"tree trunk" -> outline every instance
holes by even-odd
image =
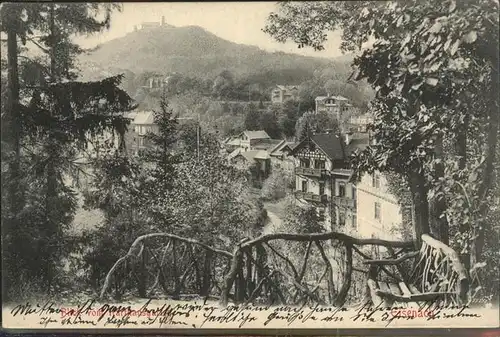
[[[469,118],[467,113],[465,117],[463,128],[457,132],[455,142],[455,146],[456,154],[459,158],[458,163],[458,169],[463,171],[466,167],[467,159],[467,135],[469,124]],[[467,271],[471,270],[470,269],[470,252],[466,252],[460,255],[463,262]],[[466,233],[469,229],[467,225],[461,224],[459,230],[462,233]]]
[[[14,217],[20,212],[22,207],[20,179],[20,127],[19,104],[19,88],[18,65],[17,35],[14,27],[10,26],[7,35],[7,46],[8,78],[8,96],[7,109],[9,123],[7,128],[8,134],[7,139],[12,145],[11,149],[14,154],[13,158],[10,162],[10,189],[9,193],[11,206],[10,212]],[[11,15],[17,15],[17,11],[11,11]],[[10,18],[17,21],[16,18]]]
[[[200,295],[203,296],[207,296],[209,295],[211,275],[211,270],[212,252],[208,250],[206,250],[206,251],[203,268],[203,282],[201,291]]]
[[[48,137],[48,143],[47,154],[48,156],[46,174],[46,192],[45,205],[46,217],[45,240],[46,248],[45,265],[47,285],[49,292],[52,284],[52,266],[55,252],[53,245],[57,239],[57,230],[58,222],[56,218],[57,192],[57,185],[55,163],[57,153],[53,130],[49,130]],[[54,4],[50,6],[49,18],[50,40],[50,81],[52,85],[57,81],[58,77],[56,73],[57,69],[56,58],[55,18],[54,11]],[[51,90],[51,102],[50,113],[52,116],[57,108],[57,94]]]
[[[345,245],[346,253],[346,268],[344,274],[343,280],[343,284],[335,300],[334,304],[337,308],[343,306],[347,298],[348,292],[350,288],[352,279],[353,256],[352,252],[353,248],[350,244]]]
[[[500,122],[498,110],[498,91],[499,87],[498,79],[499,77],[498,68],[495,68],[492,74],[492,84],[491,91],[492,103],[489,109],[489,127],[487,139],[487,145],[485,166],[481,183],[478,190],[479,200],[483,202],[480,207],[479,211],[482,219],[485,219],[489,210],[489,206],[486,200],[493,180],[494,166],[498,143],[499,133],[499,124]],[[473,260],[477,261],[481,258],[485,239],[485,227],[491,225],[482,220],[477,229],[477,237],[475,241],[473,254],[475,255]]]
[[[224,278],[224,283],[221,296],[221,304],[226,307],[229,301],[229,296],[230,292],[238,273],[239,269],[241,269],[242,259],[242,253],[240,247],[237,247],[233,254],[233,258],[231,264],[230,270]]]
[[[140,297],[144,298],[148,295],[146,295],[147,283],[146,279],[147,275],[146,266],[147,252],[145,246],[142,250],[142,255],[141,253],[139,264],[140,264],[138,276],[139,277],[138,281],[138,292]]]
[[[176,240],[173,239],[172,242],[173,263],[172,272],[173,279],[174,285],[174,299],[178,299],[178,295],[177,291],[179,288],[179,284],[177,264],[177,249]]]
[[[199,269],[198,261],[195,255],[195,251],[196,251],[194,247],[192,247],[190,251],[191,259],[193,262],[195,274],[195,278],[196,286],[200,294],[202,293],[203,287],[200,270]]]
[[[258,244],[256,248],[256,257],[257,265],[265,266],[266,264],[266,253],[265,249],[262,245]],[[255,279],[256,284],[259,284],[263,278],[267,276],[261,268],[256,267],[256,281]],[[269,282],[264,282],[263,286],[261,291],[265,294],[267,294],[268,288],[267,283]],[[261,294],[259,293],[255,295],[258,297]]]
[[[444,215],[447,208],[445,195],[437,195],[430,203],[430,225],[434,232],[436,237],[441,241],[447,245],[449,244],[449,225],[447,219]],[[435,155],[436,159],[440,159],[441,161],[435,165],[434,174],[437,179],[444,177],[443,150],[443,139],[440,135],[436,140],[435,151]]]
[[[414,167],[414,170],[410,174],[410,189],[412,194],[413,210],[413,225],[415,233],[416,245],[417,250],[421,245],[421,235],[430,233],[429,218],[428,190],[425,184],[425,178],[423,173],[418,167]]]
[[[254,290],[255,286],[254,280],[253,278],[252,257],[252,247],[251,247],[245,252],[246,266],[246,287],[248,295],[252,294]]]
[[[5,137],[2,137],[2,142],[6,141],[8,151],[12,151],[14,155],[9,164],[9,169],[8,194],[9,205],[3,210],[8,214],[9,221],[5,229],[9,236],[15,234],[18,226],[17,217],[23,206],[22,187],[20,183],[20,143],[19,88],[18,65],[17,35],[15,30],[19,17],[17,11],[11,7],[9,19],[13,21],[6,24],[8,28],[7,35],[7,59],[8,67],[7,102],[6,106],[7,110],[7,122],[4,131]],[[14,264],[12,260],[13,265],[5,266],[9,273],[9,277],[4,277],[5,283],[5,290],[10,288],[9,281],[18,281],[20,270]],[[4,6],[14,6],[11,4],[4,4]]]

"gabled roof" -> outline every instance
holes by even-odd
[[[289,148],[287,149],[293,150],[293,148],[299,143],[292,142],[288,142],[284,140],[276,146],[272,149],[271,148],[270,155],[273,156],[278,156],[282,154],[284,149]]]
[[[154,124],[154,115],[153,111],[138,111],[136,114],[134,119],[132,123],[137,125],[144,124],[149,125]]]
[[[227,158],[228,160],[232,160],[234,158],[238,155],[240,154],[241,150],[242,149],[237,148],[239,149],[236,149],[229,154]]]
[[[240,146],[241,144],[241,140],[237,138],[229,138],[224,141],[224,144],[234,146]]]
[[[270,139],[270,137],[264,130],[250,131],[247,130],[247,131],[242,132],[250,139]]]
[[[252,150],[248,151],[241,152],[235,157],[241,156],[245,159],[250,162],[252,162],[259,151],[257,150]]]
[[[287,143],[286,140],[281,140],[281,142],[277,144],[269,151],[271,155],[274,152],[278,151],[284,147]]]
[[[251,151],[246,151],[240,152],[233,157],[235,158],[239,156],[241,156],[242,157],[249,162],[253,162],[255,159],[259,159],[264,160],[271,158],[270,157],[268,152],[263,150],[249,150]]]
[[[316,134],[311,137],[311,141],[319,147],[330,159],[335,160],[344,160],[345,158],[344,145],[340,136],[336,134],[331,133],[329,134]]]
[[[259,150],[261,151],[258,151],[256,155],[254,157],[255,159],[259,159],[264,160],[271,158],[270,157],[268,152],[264,150]]]
[[[258,139],[253,142],[251,146],[256,149],[259,150],[270,150],[272,149],[283,142],[283,140],[273,139]]]
[[[369,144],[369,139],[367,135],[359,133],[351,135],[351,140],[349,144],[345,144],[345,139],[343,135],[342,136],[332,133],[327,134],[316,134],[307,139],[305,139],[294,148],[291,153],[294,154],[301,148],[311,142],[317,146],[330,160],[347,160],[352,153],[357,149],[362,150],[366,148]]]

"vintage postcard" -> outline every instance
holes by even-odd
[[[398,329],[499,328],[500,151],[498,86],[499,42],[498,0],[411,0],[405,1],[165,2],[86,3],[16,2],[1,4],[2,232],[2,328],[47,331],[98,329],[167,329],[180,332],[214,329],[204,333],[323,330],[376,329],[381,333]]]

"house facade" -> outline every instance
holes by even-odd
[[[394,195],[389,192],[387,176],[379,172],[375,172],[372,174],[364,174],[357,186],[357,208],[358,214],[357,218],[358,222],[358,232],[361,237],[375,237],[383,239],[400,239],[399,234],[394,230],[404,222],[411,221],[411,207],[400,205]]]
[[[254,178],[259,181],[262,181],[268,177],[271,171],[271,159],[268,152],[264,150],[256,150],[242,151],[241,149],[237,149],[231,153],[228,157],[229,162],[237,167],[244,170],[252,168],[254,169],[252,172]]]
[[[320,96],[316,97],[315,102],[315,113],[325,112],[336,117],[339,122],[343,120],[344,116],[349,116],[355,113],[357,109],[351,104],[347,98],[340,96]]]
[[[352,151],[368,142],[352,142],[350,135],[341,136],[336,134],[317,134],[305,139],[291,151],[295,164],[295,177],[296,181],[295,192],[296,199],[303,204],[309,204],[316,208],[319,218],[326,230],[330,230],[350,232],[356,230],[357,218],[356,219],[357,193],[356,186],[349,182],[352,172],[348,167],[348,157]]]
[[[229,138],[224,141],[224,145],[229,152],[239,149],[243,151],[247,151],[251,150],[256,149],[255,146],[260,143],[264,141],[271,140],[271,138],[263,129],[258,131],[245,131],[241,133],[237,136]]]
[[[363,115],[355,116],[351,116],[349,120],[349,127],[357,132],[368,132],[367,128],[369,124],[373,123],[374,119],[372,118],[374,117],[369,114],[365,114]]]
[[[279,144],[272,149],[269,154],[271,159],[271,165],[274,169],[274,167],[282,168],[286,170],[293,171],[295,166],[294,157],[290,155],[293,148],[298,144],[293,142],[287,142],[286,140],[282,140]]]
[[[293,99],[293,100],[298,99],[299,95],[299,93],[298,86],[293,86],[277,85],[272,89],[271,94],[271,102],[277,104],[281,104],[285,102],[286,100]]]
[[[151,145],[148,140],[146,136],[149,133],[155,133],[159,132],[158,126],[154,122],[154,111],[137,111],[129,114],[127,117],[131,120],[127,136],[127,147],[131,153],[138,154],[142,150],[146,148]]]

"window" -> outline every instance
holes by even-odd
[[[339,226],[345,226],[346,220],[346,216],[345,212],[341,212],[343,211],[339,212],[339,219],[338,217],[339,222]]]
[[[319,185],[319,195],[324,195],[325,193],[325,184],[324,182],[320,182]]]
[[[338,192],[338,196],[341,197],[345,197],[346,192],[346,188],[345,183],[339,183],[338,188],[339,186]]]
[[[308,188],[308,183],[305,179],[303,182],[302,180],[302,192],[307,192]]]
[[[325,161],[323,160],[315,160],[315,169],[325,169]]]
[[[352,217],[352,226],[355,228],[357,228],[357,218],[356,214],[353,214]]]
[[[308,159],[301,159],[300,162],[300,167],[309,168],[310,166],[310,160]]]
[[[382,219],[381,218],[381,206],[379,202],[375,202],[374,205],[374,218],[378,220]]]
[[[355,186],[352,186],[352,199],[356,200],[356,193],[357,191]]]
[[[380,176],[378,174],[374,173],[373,172],[372,179],[372,186],[376,188],[380,188]]]

